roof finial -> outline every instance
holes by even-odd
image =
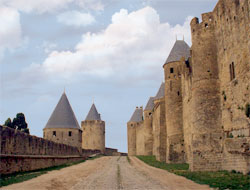
[[[64,87],[64,95],[65,93],[65,85]]]
[[[183,36],[183,42],[184,40],[184,34]]]

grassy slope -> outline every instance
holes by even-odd
[[[168,164],[164,162],[160,162],[156,160],[154,156],[137,156],[139,159],[152,166],[155,167],[169,171],[178,175],[183,176],[200,184],[206,184],[210,186],[211,187],[217,188],[221,190],[227,189],[240,190],[250,190],[250,176],[234,172],[223,171],[213,172],[194,172],[188,171],[188,164]]]

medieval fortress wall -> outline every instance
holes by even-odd
[[[157,100],[152,108],[152,131],[153,143],[150,137],[148,116],[144,110],[144,131],[146,137],[144,143],[145,144],[144,155],[155,155],[157,159],[169,163],[181,163],[186,162],[190,164],[190,169],[194,171],[207,170],[213,171],[218,170],[236,170],[246,173],[250,171],[250,119],[247,110],[249,110],[250,98],[250,15],[250,1],[246,0],[220,0],[212,12],[203,14],[201,23],[197,17],[191,21],[192,45],[189,53],[185,52],[185,42],[177,41],[164,66],[165,80],[165,110],[159,110]],[[160,130],[162,125],[159,121],[165,121],[165,126],[164,130]],[[136,150],[135,155],[141,154],[144,150]],[[152,143],[152,153],[148,148]],[[138,134],[132,134],[137,138]],[[176,53],[180,54],[176,58]]]
[[[100,152],[96,150],[80,150],[79,148],[64,144],[61,144],[48,140],[34,136],[29,135],[18,130],[15,130],[4,126],[0,126],[0,142],[1,146],[0,155],[1,153],[0,172],[2,174],[7,174],[17,172],[29,171],[63,164],[83,160],[89,156]]]
[[[39,138],[4,126],[0,126],[0,137],[1,151],[0,170],[1,174],[8,174],[18,172],[28,171],[60,165],[76,161],[85,160],[90,156],[99,153],[113,155],[120,155],[123,153],[118,153],[117,149],[111,149],[109,148],[105,149],[105,122],[101,120],[101,117],[94,104],[92,106],[86,118],[82,123],[82,129],[79,125],[65,92],[64,92],[47,123],[43,131],[43,138]]]

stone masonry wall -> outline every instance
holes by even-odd
[[[140,122],[140,124],[136,126],[136,155],[144,155],[145,153],[145,147],[144,138],[145,140],[144,135],[144,126],[143,122]]]
[[[165,162],[166,160],[166,130],[165,111],[165,99],[163,98],[161,99],[155,100],[154,103],[155,105],[153,115],[153,155],[157,157],[155,158],[159,161]]]
[[[112,156],[119,151],[117,150],[119,149],[107,148],[106,146],[105,151],[105,155],[108,156]]]
[[[73,147],[68,145],[56,143],[52,141],[41,138],[34,136],[29,135],[18,130],[15,130],[4,126],[0,126],[1,154],[12,155],[45,155],[56,156],[77,155],[81,155],[81,151],[76,147]]]
[[[191,135],[191,139],[184,143],[191,143],[191,154],[190,166],[191,170],[218,170],[222,169],[243,171],[245,174],[249,167],[249,154],[240,152],[241,147],[249,147],[249,141],[242,143],[240,138],[245,137],[249,137],[250,125],[250,120],[246,113],[246,107],[250,100],[250,55],[250,51],[249,0],[220,0],[217,4],[213,12],[202,14],[202,22],[199,23],[198,19],[194,18],[191,23],[192,37],[192,70],[191,87],[192,91],[191,100]],[[240,149],[232,151],[232,147],[237,147]],[[234,137],[230,141],[228,137]]]
[[[165,114],[166,120],[167,139],[166,158],[166,163],[185,163],[185,158],[183,130],[183,113],[182,92],[181,79],[182,63],[181,61],[175,62],[167,63],[164,65],[165,81],[165,102],[166,116]]]
[[[0,174],[7,174],[17,172],[34,170],[49,167],[63,164],[86,159],[90,155],[95,154],[100,152],[93,150],[84,150],[80,151],[79,148],[63,144],[59,144],[45,139],[34,136],[29,135],[18,130],[15,130],[4,126],[0,126],[0,141],[1,147],[0,151],[1,155],[0,166]]]
[[[246,117],[245,110],[247,104],[250,104],[250,24],[250,17],[249,0],[220,0],[213,11],[213,19],[211,22],[215,27],[218,57],[217,60],[219,67],[219,73],[221,85],[220,93],[221,95],[222,119],[222,127],[227,134],[239,135],[234,131],[242,131],[242,135],[249,136],[250,123],[250,119]],[[233,71],[235,76],[231,76]]]
[[[200,24],[198,18],[194,18],[191,22],[192,38],[192,51],[191,55],[192,59],[192,91],[191,108],[192,110],[190,115],[191,119],[191,129],[192,131],[191,148],[192,159],[190,163],[190,169],[194,171],[205,170],[215,171],[221,169],[221,154],[223,150],[222,146],[223,140],[223,131],[221,125],[220,89],[220,85],[217,60],[217,51],[216,40],[214,30],[214,26],[210,21],[214,19],[212,13],[207,13],[202,15],[202,21]]]
[[[57,129],[49,128],[44,128],[43,130],[44,134],[43,138],[49,140],[50,140],[57,143],[66,144],[72,146],[78,147],[78,148],[82,149],[82,131],[79,129],[65,129],[55,128]],[[53,135],[54,131],[56,134],[57,135]]]
[[[191,148],[192,137],[191,122],[190,114],[192,111],[191,107],[192,91],[191,92],[192,86],[192,82],[191,78],[190,67],[189,68],[184,64],[183,63],[182,81],[182,90],[183,98],[182,96],[183,106],[183,127],[184,141],[185,159],[187,163],[190,163],[192,157]]]
[[[105,122],[103,121],[82,121],[81,125],[83,133],[82,134],[82,148],[85,149],[100,150],[103,154],[105,151]]]
[[[144,154],[147,155],[152,155],[153,153],[153,136],[152,129],[153,131],[152,124],[152,119],[153,121],[152,115],[153,117],[152,111],[144,111],[144,136],[145,146],[145,150]]]
[[[250,118],[247,114],[250,104],[250,4],[250,0],[219,0],[213,12],[202,14],[202,18],[201,23],[197,17],[191,21],[192,46],[190,52],[191,56],[188,61],[183,58],[179,61],[170,63],[164,65],[165,79],[165,103],[162,101],[155,101],[155,107],[152,113],[152,130],[153,140],[144,139],[145,145],[149,142],[153,142],[153,153],[159,161],[165,161],[165,159],[162,155],[165,150],[166,162],[189,162],[191,171],[204,171],[233,170],[240,171],[246,174],[250,171]],[[128,136],[129,152],[133,151],[132,155],[136,155],[136,130],[128,127]],[[150,152],[147,147],[145,152]],[[151,134],[147,130],[146,135]]]
[[[127,125],[127,136],[128,150],[128,154],[129,156],[133,156],[136,155],[136,129],[137,123],[135,122],[128,122]]]
[[[239,138],[235,137],[237,138],[229,138],[225,139],[224,144],[223,160],[222,165],[222,169],[225,170],[230,170],[228,171],[234,170],[239,171],[245,174],[248,174],[246,173],[250,172],[250,137]]]

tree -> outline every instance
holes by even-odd
[[[10,118],[8,118],[5,122],[5,124],[4,125],[9,127],[12,128],[13,128],[12,122]]]
[[[17,113],[16,117],[12,120],[14,121],[12,123],[10,118],[9,118],[6,120],[5,125],[11,128],[20,130],[21,131],[29,134],[28,124],[26,123],[24,114],[22,113]]]

